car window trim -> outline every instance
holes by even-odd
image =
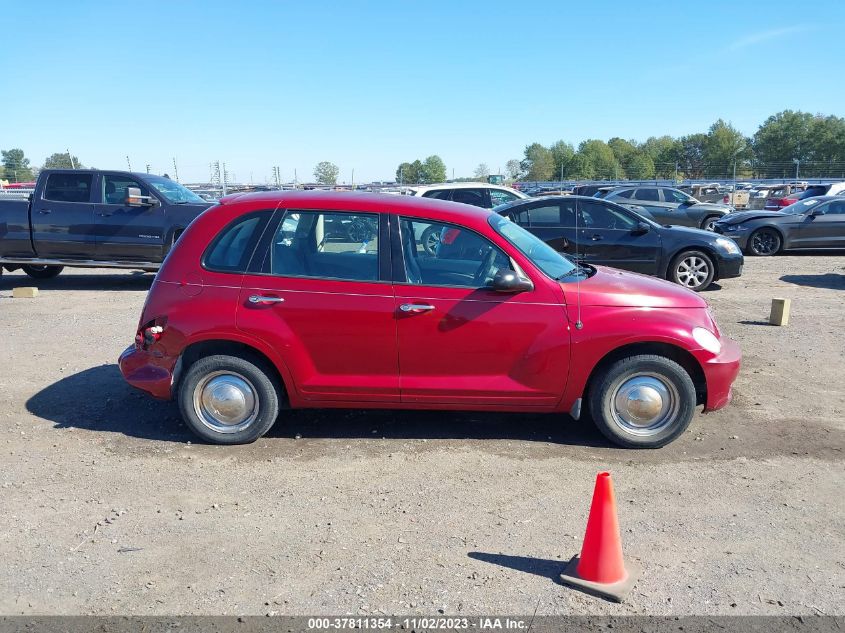
[[[200,259],[200,265],[203,270],[220,274],[244,275],[249,271],[251,263],[255,255],[258,244],[262,241],[267,228],[273,221],[274,209],[260,209],[241,214],[234,218],[220,229],[204,250]],[[237,224],[253,216],[258,216],[265,214],[262,227],[262,217],[259,218],[259,225],[251,238],[252,245],[246,247],[250,252],[245,265],[239,269],[223,269],[210,266],[207,261],[210,254],[227,233]]]

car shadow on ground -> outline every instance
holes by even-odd
[[[78,274],[64,272],[55,278],[42,280],[32,278],[26,275],[5,273],[0,276],[0,290],[10,290],[15,287],[37,287],[41,290],[117,290],[148,291],[154,278],[154,274],[137,271],[131,273],[103,274]]]
[[[379,439],[504,439],[545,442],[592,447],[613,447],[590,422],[576,421],[563,414],[389,410],[304,409],[300,410],[283,410],[277,422],[268,434],[267,438]],[[117,433],[140,439],[177,442],[201,442],[183,423],[175,403],[154,400],[126,385],[115,363],[91,368],[63,378],[39,391],[25,403],[29,413],[53,423],[56,428],[76,428],[94,431]]]
[[[845,274],[833,273],[825,273],[823,274],[789,274],[780,276],[780,280],[792,284],[816,288],[845,290]]]
[[[558,582],[560,576],[570,560],[543,559],[539,558],[480,552],[472,551],[467,554],[469,558],[512,569],[522,572],[534,574]],[[574,550],[573,555],[578,553]]]

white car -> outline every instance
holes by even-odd
[[[409,195],[453,201],[489,209],[498,205],[529,197],[514,189],[504,186],[478,182],[463,182],[461,183],[445,183],[409,188]]]

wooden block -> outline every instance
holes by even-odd
[[[17,287],[13,288],[13,292],[12,294],[13,298],[34,298],[38,296],[38,287]]]
[[[791,299],[783,298],[774,298],[772,301],[770,316],[769,321],[771,325],[782,326],[788,326],[791,306]]]

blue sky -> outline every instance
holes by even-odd
[[[222,160],[240,181],[264,182],[278,164],[285,179],[311,180],[314,164],[327,159],[341,167],[340,180],[357,182],[392,178],[398,163],[438,153],[456,176],[469,175],[481,161],[495,170],[512,158],[521,158],[525,144],[619,136],[641,140],[651,135],[702,132],[720,116],[750,135],[771,114],[786,108],[845,115],[845,39],[841,32],[845,9],[842,0],[692,3],[677,1],[428,2],[161,2],[127,3],[44,0],[37,3],[4,3],[0,11],[3,30],[0,63],[0,148],[20,147],[39,166],[47,155],[70,148],[87,166],[125,168],[128,154],[135,170],[172,171],[172,157],[177,157],[181,181],[206,180],[210,160]]]

